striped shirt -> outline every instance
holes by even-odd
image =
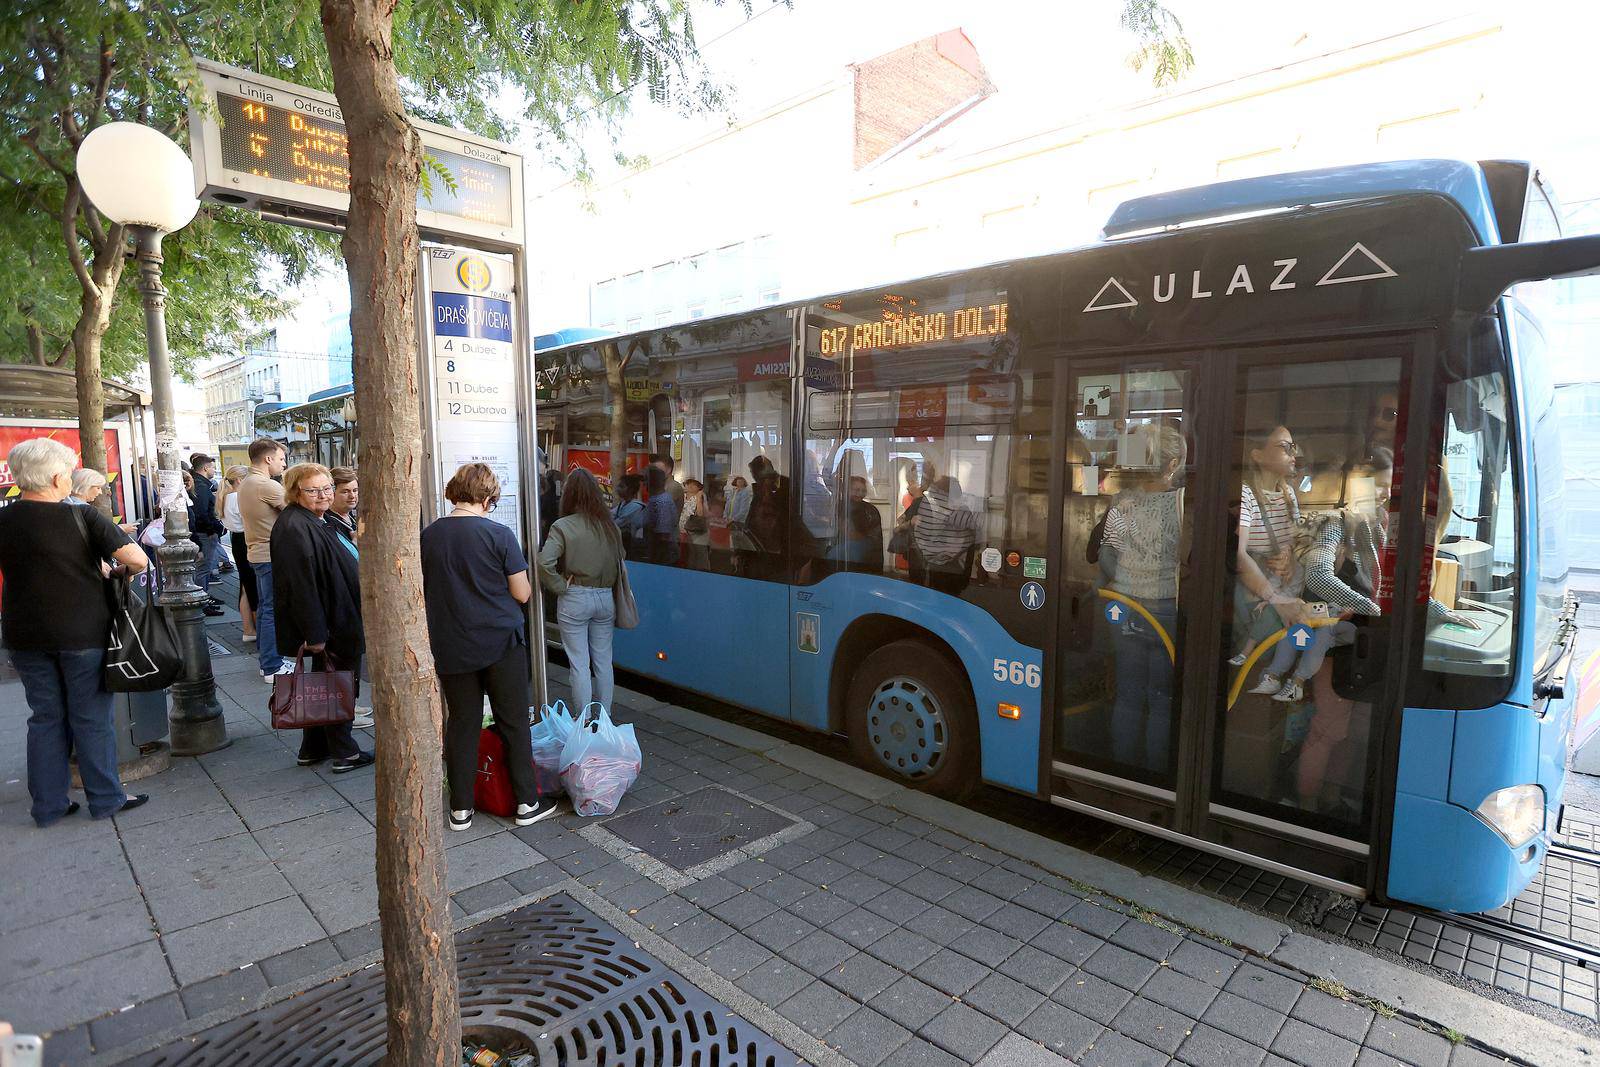
[[[973,545],[981,517],[978,512],[947,500],[942,493],[931,489],[923,494],[916,516],[915,543],[924,560],[931,564],[943,564],[953,561]]]
[[[1253,489],[1247,484],[1242,487],[1239,528],[1239,535],[1250,555],[1257,557],[1269,557],[1292,548],[1294,525],[1299,516],[1298,502],[1292,489],[1287,484],[1280,493],[1264,493],[1259,504]],[[1263,522],[1263,503],[1265,507],[1266,517]]]

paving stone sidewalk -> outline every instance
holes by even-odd
[[[805,771],[687,726],[683,711],[621,691],[617,718],[636,722],[645,755],[644,774],[611,820],[564,817],[524,829],[481,815],[470,833],[445,835],[457,926],[533,896],[565,890],[604,904],[622,929],[812,1062],[870,1067],[977,1063],[992,1067],[1062,1064],[1447,1064],[1463,1067],[1502,1061],[1472,1043],[1148,912],[942,826],[845,787],[866,776],[816,756]],[[292,736],[270,731],[254,657],[233,655],[215,660],[233,745],[137,784],[153,801],[130,815],[97,823],[76,815],[45,832],[32,829],[22,780],[25,706],[19,683],[0,684],[0,1013],[24,1031],[49,1033],[46,1063],[112,1062],[161,1036],[268,1002],[311,978],[369,963],[379,946],[373,865],[374,775],[295,767]],[[711,788],[729,791],[762,810],[763,834],[684,870],[635,849],[623,818]]]

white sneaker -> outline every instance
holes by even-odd
[[[1227,661],[1229,665],[1237,667],[1243,666],[1247,661],[1249,657],[1248,653],[1241,651],[1233,656]]]
[[[475,812],[472,808],[462,810],[451,810],[449,817],[449,828],[453,831],[464,831],[470,829]]]
[[[1284,685],[1283,680],[1269,672],[1264,672],[1256,685],[1246,692],[1250,694],[1260,695],[1277,694]]]
[[[275,676],[294,674],[294,663],[284,662],[277,671],[272,673],[262,672],[262,678],[265,683],[270,685],[273,684]]]
[[[1297,703],[1303,700],[1303,689],[1301,681],[1291,676],[1283,684],[1279,691],[1273,695],[1272,699],[1279,702],[1290,703]]]
[[[371,708],[357,706],[355,710],[355,716],[351,723],[352,729],[361,729],[372,728],[374,725],[374,721]]]
[[[540,797],[535,805],[518,804],[514,821],[517,826],[527,826],[555,815],[560,807],[554,799]]]
[[[256,643],[258,637],[254,634],[246,634],[248,635],[243,635],[241,639],[243,643],[251,644]]]

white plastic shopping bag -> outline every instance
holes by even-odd
[[[563,701],[557,700],[554,704],[543,706],[541,717],[531,725],[531,746],[538,790],[540,796],[555,796],[563,792],[561,773],[561,759],[563,750],[573,730],[575,721]]]
[[[619,726],[613,723],[606,709],[598,703],[591,703],[578,719],[563,749],[561,779],[578,815],[601,816],[614,813],[626,791],[636,780],[642,765],[642,756],[632,724]]]

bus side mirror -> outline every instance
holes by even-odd
[[[1540,242],[1480,246],[1467,251],[1463,259],[1458,290],[1457,306],[1460,311],[1475,315],[1488,311],[1506,290],[1515,284],[1557,278],[1585,276],[1600,273],[1600,234]]]

